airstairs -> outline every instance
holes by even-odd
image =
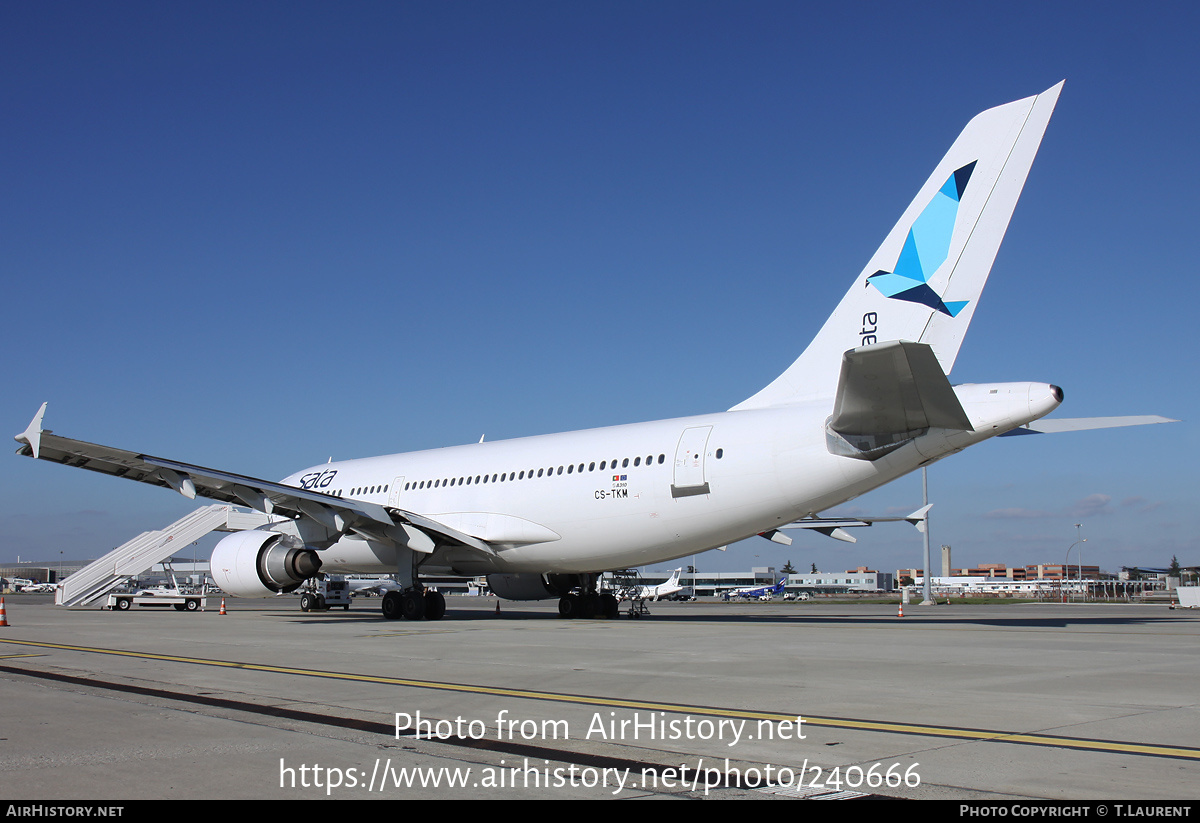
[[[637,568],[616,570],[608,573],[613,588],[613,592],[619,601],[629,601],[628,615],[632,618],[650,614],[644,594],[646,588]]]
[[[214,531],[238,531],[256,528],[271,521],[268,516],[257,512],[246,512],[225,504],[214,504],[196,510],[162,530],[145,532],[141,534],[66,578],[55,591],[55,604],[68,607],[88,604],[106,595],[130,578],[138,575],[169,558],[173,553]]]

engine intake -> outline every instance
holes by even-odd
[[[228,594],[243,597],[266,597],[294,591],[307,579],[318,573],[322,560],[316,551],[297,544],[294,538],[275,532],[254,530],[235,533],[221,540],[214,549],[210,563],[210,568],[214,581]]]

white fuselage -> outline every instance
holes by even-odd
[[[958,386],[955,390],[975,429],[971,433],[933,429],[876,461],[858,460],[829,452],[825,427],[831,408],[830,401],[713,414],[329,463],[290,475],[283,483],[417,513],[487,542],[497,550],[494,559],[464,548],[440,547],[421,568],[426,573],[482,574],[496,572],[570,573],[644,566],[726,545],[820,512],[880,486],[927,463],[1045,415],[1059,404],[1050,385],[1033,383]],[[347,536],[321,552],[324,572],[368,573],[396,571],[396,552],[386,544]]]

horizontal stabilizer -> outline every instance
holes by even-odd
[[[850,350],[843,355],[841,372],[830,429],[844,436],[914,435],[933,427],[970,431],[972,426],[930,345],[905,341],[894,341]]]
[[[1013,436],[1048,433],[1054,433],[1166,423],[1180,421],[1157,415],[1142,415],[1138,416],[1042,419],[1006,432],[998,436]]]

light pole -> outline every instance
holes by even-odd
[[[1080,537],[1081,524],[1075,524],[1077,531],[1077,540],[1068,548],[1064,562],[1064,567],[1063,578],[1065,582],[1069,576],[1069,555],[1071,550],[1077,546],[1081,546],[1082,543],[1087,542],[1086,539]],[[1079,577],[1082,587],[1082,548],[1080,548],[1078,554],[1078,567]],[[1066,591],[1064,587],[1063,594],[1063,602],[1066,602]]]
[[[928,511],[926,508],[922,525],[923,539],[923,558],[924,572],[922,605],[935,605],[932,593],[931,580],[932,574],[931,563],[930,536],[928,516]],[[928,494],[927,467],[922,466],[922,506],[928,507]]]

